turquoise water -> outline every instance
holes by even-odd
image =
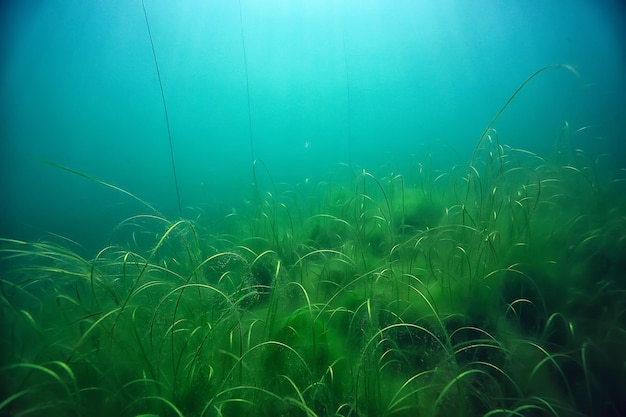
[[[0,373],[0,415],[211,415],[376,416],[495,415],[618,416],[626,411],[620,392],[626,388],[624,318],[626,240],[624,121],[626,117],[626,9],[617,1],[526,2],[402,1],[111,1],[101,2],[28,0],[1,5],[0,141],[0,245],[2,333]]]
[[[550,150],[566,120],[573,130],[590,127],[574,137],[577,146],[620,157],[625,84],[623,9],[615,2],[544,2],[540,7],[517,3],[412,2],[241,2],[241,19],[237,1],[187,2],[174,6],[159,1],[146,3],[169,113],[182,205],[193,206],[217,194],[231,205],[240,199],[240,192],[251,179],[250,139],[254,142],[254,158],[265,162],[277,182],[299,183],[309,178],[323,180],[337,163],[351,163],[357,169],[375,170],[384,165],[405,173],[426,146],[445,144],[436,161],[445,169],[457,163],[466,163],[484,128],[518,85],[537,68],[552,64],[570,64],[578,70],[580,78],[558,71],[547,73],[528,86],[495,126],[507,145],[540,151]],[[27,1],[5,5],[2,77],[2,187],[4,194],[2,236],[35,237],[44,231],[53,231],[98,247],[106,242],[105,230],[125,216],[114,215],[117,208],[129,202],[123,197],[78,180],[40,163],[41,158],[72,168],[133,192],[173,216],[177,213],[163,108],[141,2],[112,1],[106,2]],[[248,124],[246,70],[249,83],[251,133]],[[244,65],[242,33],[247,51],[247,69]]]

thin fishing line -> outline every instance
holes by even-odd
[[[148,33],[158,80],[163,105],[168,137],[172,168],[176,192],[178,206],[179,216],[182,217],[182,209],[179,188],[175,164],[171,132],[167,107],[163,87],[158,63],[154,45],[146,10],[144,0],[142,0],[142,6],[147,29]]]
[[[253,136],[252,128],[251,113],[250,95],[249,88],[249,80],[247,62],[247,57],[243,24],[241,0],[238,1],[239,6],[240,28],[241,37],[243,54],[245,71],[246,91],[248,114],[248,123],[249,133],[250,151],[251,159],[253,167],[253,179],[256,184],[256,176],[254,168],[255,160],[256,162],[255,155]]]

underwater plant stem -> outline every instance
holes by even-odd
[[[346,50],[344,33],[342,28],[342,43],[344,62],[345,73],[346,87],[347,107],[348,129],[348,162],[349,166],[352,166],[352,128],[351,124],[352,114],[351,106],[350,89],[350,83],[348,65]]]
[[[553,64],[540,68],[523,81],[520,85],[500,109],[485,129],[481,135],[473,153],[470,163],[473,166],[479,147],[482,142],[484,137],[488,135],[489,131],[492,129],[494,124],[508,107],[518,94],[531,80],[543,72],[547,70],[558,68],[563,68],[571,72],[578,77],[580,76],[577,70],[568,64]]]
[[[166,125],[169,144],[170,155],[175,186],[178,206],[179,216],[182,217],[182,210],[179,187],[178,182],[174,156],[171,132],[167,107],[163,87],[158,63],[150,28],[144,1],[142,0],[142,6],[147,29],[150,42],[158,80],[164,111]]]
[[[249,136],[250,152],[251,160],[253,168],[253,180],[256,185],[256,174],[254,169],[255,157],[254,145],[252,129],[250,96],[249,85],[248,67],[247,64],[247,57],[243,24],[241,1],[238,1],[239,6],[240,28],[241,37],[245,71],[246,91],[248,114],[248,126]]]
[[[112,189],[128,196],[145,206],[153,212],[157,214],[158,216],[162,216],[160,212],[155,208],[147,202],[138,197],[131,193],[121,188],[111,184],[105,182],[80,172],[66,167],[47,160],[42,160],[42,162],[62,170],[94,182],[96,183]]]

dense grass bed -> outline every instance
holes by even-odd
[[[273,184],[264,170],[256,175],[265,179],[253,186],[246,207],[215,218],[199,208],[186,208],[187,219],[171,220],[146,207],[146,212],[122,221],[113,233],[112,242],[91,259],[83,258],[74,243],[54,237],[36,242],[1,240],[2,270],[0,305],[2,338],[0,410],[3,416],[596,416],[617,416],[625,414],[626,370],[626,207],[624,203],[624,172],[604,172],[603,167],[580,151],[563,147],[548,157],[500,145],[493,131],[486,132],[470,163],[444,172],[430,170],[426,160],[407,173],[376,177],[364,170],[332,176],[325,182],[296,186]]]

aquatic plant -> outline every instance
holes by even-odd
[[[612,178],[599,174],[596,161],[575,150],[565,165],[560,156],[540,155],[503,145],[492,125],[488,126],[468,166],[456,166],[445,172],[431,170],[427,161],[420,161],[415,172],[378,177],[365,170],[305,187],[274,183],[266,166],[253,162],[254,181],[249,206],[216,219],[195,208],[196,218],[171,221],[130,192],[65,167],[55,166],[140,201],[151,211],[122,220],[112,233],[111,243],[92,257],[81,256],[81,246],[54,235],[37,242],[0,239],[0,305],[2,340],[0,413],[18,416],[137,416],[160,415],[195,416],[267,415],[314,416],[619,416],[626,410],[621,394],[626,387],[623,369],[626,313],[623,273],[626,250],[626,205],[623,199],[624,170]]]
[[[144,1],[142,0],[142,6],[144,18],[146,23],[146,27],[149,39],[156,72],[159,85],[160,93],[164,112],[164,116],[166,125],[172,171],[176,191],[176,195],[178,207],[178,213],[181,218],[182,216],[182,210],[179,187],[176,168],[170,124],[166,101],[160,72],[155,48],[150,28],[149,21]]]
[[[243,20],[243,13],[241,4],[241,0],[238,1],[239,11],[240,33],[242,45],[242,50],[244,65],[247,109],[248,121],[248,129],[251,161],[253,166],[253,182],[256,183],[256,175],[254,169],[254,165],[256,160],[253,136],[252,121],[252,116],[250,100],[250,91],[249,84],[248,65],[245,38]]]
[[[1,374],[6,395],[2,409],[20,416],[45,412],[49,415],[119,414],[232,415],[241,413],[307,415],[524,415],[540,413],[556,415],[607,413],[621,408],[615,389],[602,391],[608,350],[618,349],[624,308],[615,268],[603,272],[605,285],[592,300],[573,286],[567,303],[553,293],[563,287],[554,271],[568,267],[567,278],[589,286],[584,270],[594,270],[598,254],[613,254],[609,264],[618,262],[625,245],[610,251],[608,236],[623,230],[623,208],[613,207],[599,214],[595,202],[585,198],[572,201],[572,188],[580,193],[582,168],[552,167],[546,159],[518,150],[503,148],[497,175],[476,175],[469,181],[461,168],[449,173],[447,183],[458,190],[442,198],[443,215],[429,217],[428,226],[397,227],[399,213],[398,180],[383,182],[364,172],[354,178],[352,197],[326,200],[328,204],[302,222],[292,222],[294,200],[311,196],[266,193],[256,215],[238,221],[244,226],[234,235],[221,236],[197,221],[170,221],[158,215],[139,215],[121,222],[113,237],[123,244],[108,246],[92,259],[81,258],[62,241],[26,242],[4,239],[2,293],[3,332],[8,336]],[[612,313],[580,313],[581,301],[587,310],[596,305],[610,306]],[[568,261],[572,251],[579,254],[576,266]],[[565,239],[576,243],[569,249],[557,243]],[[403,190],[405,208],[412,198]]]

